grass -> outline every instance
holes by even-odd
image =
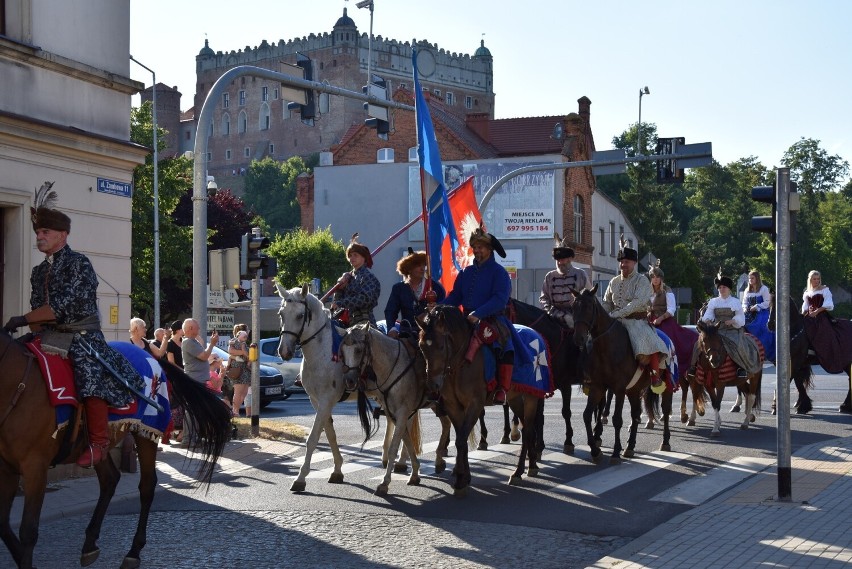
[[[307,431],[303,426],[284,421],[276,420],[275,421],[261,418],[259,426],[259,438],[276,441],[283,441],[304,442],[307,436]],[[251,419],[242,417],[233,419],[234,424],[237,426],[237,439],[249,439],[254,438],[252,434]]]

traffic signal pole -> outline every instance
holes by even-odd
[[[776,224],[776,292],[775,301],[776,325],[777,427],[777,471],[778,501],[791,502],[792,471],[791,466],[790,397],[790,314],[788,309],[790,294],[790,195],[791,185],[789,168],[778,168],[776,174],[777,203]]]

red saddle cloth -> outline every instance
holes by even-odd
[[[75,407],[79,405],[73,371],[69,360],[58,355],[44,352],[41,346],[41,339],[37,337],[33,341],[25,344],[34,355],[38,363],[46,384],[51,405],[55,407],[63,405],[71,405]],[[135,398],[132,404],[119,408],[109,407],[109,413],[115,415],[128,415],[137,413],[138,403]]]
[[[724,383],[728,383],[736,380],[737,367],[728,354],[723,364],[719,369],[719,380]],[[712,374],[705,375],[704,368],[699,365],[696,370],[696,380],[700,383],[705,384],[708,386],[712,385]],[[761,364],[765,361],[765,351],[762,343],[752,334],[745,333],[754,340],[758,347]]]

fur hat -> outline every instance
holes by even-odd
[[[355,252],[362,256],[365,260],[365,264],[367,268],[372,268],[373,262],[369,248],[356,241],[359,235],[356,231],[352,236],[350,243],[346,249],[347,258],[350,252]]]
[[[70,228],[71,224],[70,219],[67,215],[54,208],[58,198],[56,191],[51,189],[55,182],[45,182],[41,187],[35,191],[34,207],[31,207],[31,219],[34,231],[41,229],[48,229],[70,233]]]
[[[480,226],[473,231],[470,236],[468,242],[471,247],[477,242],[484,244],[499,255],[502,259],[506,257],[505,251],[502,245],[494,235],[486,232],[484,227],[481,223]]]
[[[398,261],[396,267],[396,271],[403,276],[408,276],[417,266],[425,266],[427,262],[426,251],[419,251],[415,252],[410,246],[408,249],[408,254]]]
[[[715,287],[724,286],[731,290],[734,290],[734,284],[731,278],[726,276],[723,276],[721,266],[717,276],[714,280]]]
[[[620,261],[624,259],[630,260],[638,263],[638,252],[634,249],[627,246],[627,243],[622,233],[620,240],[620,247],[619,251],[617,255],[617,261]]]
[[[657,259],[655,265],[650,268],[648,272],[648,278],[658,277],[662,279],[664,278],[664,273],[660,266],[660,259]]]
[[[569,238],[561,239],[558,233],[554,231],[555,246],[552,253],[553,258],[556,260],[575,257],[575,251],[568,244]]]

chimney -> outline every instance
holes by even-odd
[[[589,124],[590,112],[590,107],[591,103],[590,99],[583,95],[578,101],[578,106],[579,114],[584,120],[586,124]]]
[[[466,115],[466,126],[487,143],[490,143],[490,133],[489,129],[490,125],[490,117],[489,113],[473,113]]]

